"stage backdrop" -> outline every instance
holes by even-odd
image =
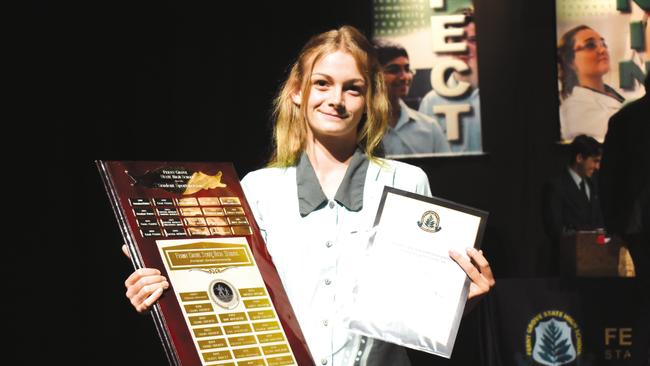
[[[587,134],[602,142],[606,134],[608,121],[611,116],[627,103],[638,98],[644,94],[643,80],[650,66],[650,31],[647,25],[650,8],[650,0],[556,0],[557,34],[558,83],[560,99],[560,133],[562,141],[569,142],[577,135]]]
[[[411,68],[414,72],[410,90],[403,100],[412,110],[409,117],[437,125],[433,134],[440,130],[447,146],[434,145],[433,149],[413,140],[412,136],[403,136],[415,132],[402,130],[402,137],[410,145],[410,151],[391,148],[391,144],[386,144],[386,154],[391,155],[428,156],[446,154],[460,155],[482,153],[481,115],[480,110],[475,19],[472,0],[373,0],[373,39],[379,42],[395,44],[403,47],[408,53]],[[414,111],[418,111],[431,118],[418,116]],[[400,124],[395,127],[400,131]]]
[[[557,277],[529,279],[499,279],[495,288],[481,305],[482,323],[481,331],[482,349],[482,365],[497,366],[647,366],[650,361],[649,335],[650,317],[649,298],[643,290],[641,283],[632,278],[562,278]]]

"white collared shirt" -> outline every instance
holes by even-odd
[[[351,211],[334,200],[302,217],[299,212],[295,167],[283,168],[266,168],[249,173],[242,181],[242,187],[266,242],[268,251],[272,257],[314,360],[317,364],[341,366],[354,365],[409,365],[407,354],[402,347],[360,336],[350,332],[341,325],[344,309],[337,309],[337,291],[346,291],[339,287],[342,263],[349,263],[356,247],[367,244],[367,233],[372,227],[384,186],[390,186],[421,194],[431,195],[427,176],[420,168],[396,161],[383,160],[385,167],[370,161],[366,176],[363,197],[363,207],[359,212]]]
[[[590,189],[589,185],[585,179],[586,178],[583,178],[571,168],[568,168],[569,173],[572,178],[576,184],[579,190],[580,190],[580,182],[584,180],[585,180],[585,192],[588,199],[591,199],[590,193]]]
[[[442,129],[436,120],[410,108],[400,98],[399,102],[400,108],[400,116],[394,128],[389,126],[383,139],[384,149],[387,155],[419,154],[424,153],[446,153],[450,152],[450,146]]]
[[[560,116],[561,136],[562,140],[569,141],[579,135],[584,134],[592,137],[602,143],[606,134],[610,117],[618,111],[622,106],[622,102],[609,95],[602,93],[580,86],[575,86],[572,91],[571,95],[564,100],[560,106]]]
[[[439,95],[433,90],[429,91],[423,98],[418,109],[420,113],[424,114],[430,117],[435,117],[446,136],[448,128],[445,114],[434,114],[433,110],[435,106],[454,104],[468,104],[470,107],[470,113],[463,113],[459,116],[460,130],[460,139],[456,141],[449,141],[451,151],[455,153],[465,153],[482,152],[482,143],[481,110],[479,93],[479,89],[475,87],[470,94],[465,97],[457,99],[443,97]]]

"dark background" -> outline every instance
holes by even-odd
[[[22,125],[47,169],[35,168],[34,186],[48,194],[47,224],[38,226],[38,239],[25,250],[43,261],[21,281],[12,281],[15,303],[34,316],[29,326],[19,320],[12,331],[21,344],[42,345],[19,353],[26,364],[63,359],[70,364],[120,365],[160,365],[166,362],[150,317],[135,314],[124,295],[123,282],[131,271],[130,262],[120,253],[122,239],[93,161],[97,159],[219,161],[233,161],[240,175],[263,166],[269,156],[271,127],[269,112],[271,101],[301,47],[311,35],[345,24],[354,25],[370,36],[372,0],[289,1],[232,1],[201,3],[174,1],[94,1],[76,4],[41,1],[31,2],[33,17],[24,30],[29,51],[26,82],[34,101],[28,117],[45,122],[41,127]],[[554,1],[476,0],[484,156],[406,160],[426,170],[434,195],[490,211],[488,226],[483,246],[498,278],[549,276],[551,246],[544,235],[541,217],[541,185],[562,168],[562,149],[558,144],[558,111],[555,57],[555,18]],[[451,363],[432,356],[413,354],[415,364],[478,364],[479,342],[476,314],[471,314],[462,324]],[[36,297],[27,304],[20,301],[22,294]],[[3,268],[5,276],[17,276],[14,270]]]

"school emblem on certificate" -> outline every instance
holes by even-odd
[[[314,364],[295,316],[244,195],[233,166],[229,163],[96,161],[124,239],[129,249],[134,268],[158,268],[169,281],[170,287],[152,308],[151,313],[170,365],[194,366],[259,365],[277,366]]]
[[[440,225],[440,217],[435,211],[427,210],[422,216],[420,220],[416,223],[421,229],[425,231],[434,233],[439,231],[442,229]]]

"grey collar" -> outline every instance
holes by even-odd
[[[351,211],[360,211],[363,206],[363,195],[366,175],[369,164],[365,154],[358,148],[353,155],[344,177],[335,195],[334,199]],[[299,203],[299,210],[302,217],[306,216],[310,213],[324,206],[329,201],[323,191],[313,168],[306,153],[303,152],[296,167],[296,173],[297,191]]]

